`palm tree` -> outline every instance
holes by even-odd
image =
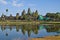
[[[6,9],[6,14],[8,11],[8,9]]]
[[[8,9],[6,9],[6,13],[8,14]]]
[[[8,12],[8,9],[6,9],[6,12]]]

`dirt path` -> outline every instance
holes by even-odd
[[[42,38],[33,38],[29,40],[60,40],[60,36],[50,36],[48,37],[49,36]]]

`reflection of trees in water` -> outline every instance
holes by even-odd
[[[50,25],[46,27],[47,32],[55,32],[59,31],[60,27],[60,25],[54,25],[50,26]]]
[[[17,26],[17,24],[15,28],[18,33],[20,28],[23,34],[25,34],[27,30],[28,35],[29,37],[32,31],[36,34],[38,34],[39,27],[37,26],[39,25],[25,25]],[[10,31],[12,31],[14,27],[15,26],[10,25],[9,27],[8,25],[8,29],[10,29]],[[1,26],[1,30],[4,31],[6,28],[7,30],[7,27],[5,26]],[[6,36],[8,36],[8,33],[6,31]]]
[[[1,25],[1,30],[4,31],[5,29],[10,29],[11,32],[13,26],[10,25],[10,26]],[[9,28],[7,28],[7,27],[8,27]]]
[[[12,27],[14,27],[10,25],[9,29],[11,30],[9,31],[12,31]]]
[[[55,32],[59,30],[60,30],[60,25],[49,25],[45,26],[41,25],[43,26],[39,25],[23,25],[19,26],[15,26],[15,28],[18,33],[20,28],[22,32],[25,36],[26,31],[27,32],[29,37],[31,33],[34,32],[36,34],[38,34],[38,30],[41,30],[42,28],[46,28],[47,32]],[[6,28],[6,26],[2,25],[1,28],[1,29],[3,32]],[[14,27],[14,26],[8,26],[8,30],[9,28],[11,32],[12,31]],[[6,31],[6,36],[8,36],[8,33]]]
[[[38,34],[38,28],[40,28],[36,25],[34,25],[34,28],[33,26],[32,31],[36,34]]]
[[[3,25],[1,27],[2,32],[3,31],[7,28]]]
[[[23,25],[22,28],[22,32],[24,35],[27,30],[28,33],[28,35],[29,37],[32,31],[36,34],[38,33],[38,26],[36,25]]]
[[[5,25],[1,25],[1,29],[3,32],[6,28],[6,26]],[[5,35],[8,36],[8,33],[6,31]]]
[[[28,34],[28,35],[30,38],[31,30],[27,30]]]
[[[6,33],[6,36],[8,36],[8,33]]]
[[[19,27],[21,26],[17,26],[16,24],[16,31],[19,32]]]
[[[26,31],[25,25],[22,25],[21,29],[23,34],[25,34],[25,30]]]

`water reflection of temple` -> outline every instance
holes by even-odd
[[[49,32],[60,32],[59,29],[60,31],[60,25],[26,25],[14,26],[3,26],[5,25],[1,26],[1,30],[3,31],[7,29],[10,29],[11,32],[13,29],[16,29],[16,32],[19,32],[20,28],[22,32],[25,36],[26,31],[28,34],[29,37],[33,31],[34,34],[38,34],[38,30],[46,29],[48,33]],[[6,36],[8,36],[8,32],[6,32]]]
[[[1,30],[3,31],[7,29],[10,29],[11,32],[13,29],[16,29],[16,33],[17,31],[18,33],[21,28],[22,33],[25,34],[27,30],[28,36],[30,36],[31,32],[34,32],[36,35],[38,33],[38,29],[39,29],[37,25],[22,25],[20,26],[1,26]],[[6,33],[6,37],[8,35],[7,31]]]
[[[56,32],[60,30],[60,25],[49,25],[45,27],[48,33],[49,32]]]
[[[3,25],[1,27],[2,32],[3,31],[7,28]]]
[[[30,36],[31,32],[34,32],[36,35],[38,32],[38,26],[36,25],[23,25],[22,30],[22,31],[24,35],[27,30],[28,36]]]

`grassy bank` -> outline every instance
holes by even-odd
[[[32,24],[32,25],[36,24],[40,24],[40,22],[0,22],[0,25],[4,25],[2,24],[7,25],[22,25],[25,24],[23,25],[28,24]]]
[[[43,21],[23,21],[25,22],[21,21],[13,21],[15,22],[7,21],[2,22],[4,21],[0,21],[0,25],[21,25],[25,24],[23,25],[28,24],[33,24],[31,25],[40,24],[60,24],[60,22],[55,22],[49,21],[51,22],[45,21],[47,22]]]

